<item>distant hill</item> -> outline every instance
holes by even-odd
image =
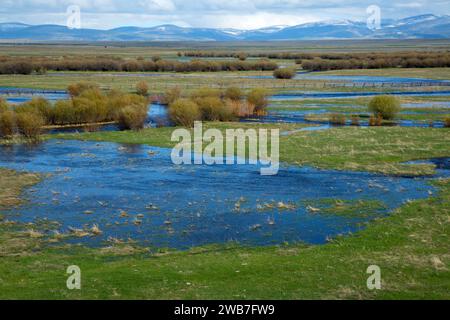
[[[249,41],[294,40],[343,39],[431,39],[450,38],[450,15],[440,16],[428,14],[397,20],[383,21],[381,30],[370,31],[364,22],[346,20],[340,21],[327,21],[301,24],[296,26],[276,26],[253,30],[198,28],[186,28],[173,25],[163,25],[149,28],[129,27],[124,27],[107,30],[85,29],[69,29],[65,26],[55,25],[28,25],[20,23],[0,23],[0,40],[56,41]]]

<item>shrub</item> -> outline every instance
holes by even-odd
[[[146,122],[148,116],[147,109],[140,105],[131,105],[127,106],[120,110],[118,119],[119,127],[123,130],[138,130],[143,128]]]
[[[292,68],[282,68],[275,70],[273,74],[275,78],[280,79],[291,79],[295,77],[296,75],[296,70]]]
[[[52,124],[53,120],[53,110],[52,106],[49,101],[41,97],[36,97],[31,100],[20,105],[15,108],[16,113],[33,113],[41,116],[45,123],[46,124]]]
[[[33,113],[21,113],[17,115],[17,126],[19,133],[30,139],[38,139],[41,133],[42,128],[44,124],[44,119],[40,115]]]
[[[257,89],[253,89],[249,94],[248,93],[247,100],[249,104],[254,106],[255,108],[255,112],[258,113],[264,113],[266,108],[268,104],[267,92],[265,89],[259,88],[255,88]]]
[[[172,88],[166,91],[162,100],[162,103],[166,105],[169,105],[173,103],[177,100],[181,98],[181,89],[178,87],[174,87],[176,88]]]
[[[171,120],[174,124],[189,127],[193,126],[194,122],[201,119],[201,113],[199,107],[196,103],[191,100],[187,99],[179,99],[172,103],[169,107],[169,115]]]
[[[0,137],[4,138],[8,137],[13,136],[16,130],[16,116],[14,112],[12,111],[5,111],[1,113],[0,114]]]
[[[205,98],[197,99],[197,103],[201,112],[202,120],[209,121],[230,121],[236,118],[233,109],[230,105],[225,103],[220,99],[216,97],[207,97]]]
[[[80,123],[91,123],[102,122],[107,120],[109,114],[108,101],[106,96],[98,89],[89,89],[84,91],[77,97],[73,99],[73,103],[74,111],[78,114]]]
[[[81,93],[82,93],[87,90],[94,89],[99,90],[99,86],[97,84],[89,82],[80,82],[78,83],[72,84],[68,86],[67,90],[69,94],[72,98],[81,95]]]
[[[197,104],[201,113],[202,120],[207,121],[216,121],[220,120],[220,109],[223,108],[223,103],[220,98],[214,97],[207,97],[203,98],[197,98],[196,101]]]
[[[9,107],[8,106],[7,102],[2,98],[0,96],[0,113],[3,112],[7,111]]]
[[[243,93],[240,88],[234,87],[229,87],[225,92],[225,98],[228,99],[235,101],[238,101],[242,99],[243,95]]]
[[[391,120],[395,118],[398,113],[401,109],[401,105],[399,101],[395,96],[389,96],[379,96],[375,97],[370,101],[369,106],[369,110],[374,113],[375,116],[379,116],[383,119],[387,120]]]
[[[200,88],[192,92],[191,97],[191,99],[197,102],[197,100],[205,98],[216,98],[220,99],[222,94],[220,90],[212,88]]]
[[[245,61],[247,59],[248,55],[246,53],[242,52],[238,54],[237,53],[237,58],[241,61]]]
[[[333,114],[331,114],[330,117],[329,122],[334,125],[345,125],[346,123],[346,119],[345,115],[337,113]]]
[[[66,100],[60,100],[55,103],[53,110],[53,124],[57,125],[76,124],[80,124],[81,122],[79,118],[76,114],[76,110],[74,110],[74,107],[72,101]]]
[[[146,108],[148,104],[145,97],[134,94],[126,94],[119,92],[109,93],[107,102],[108,108],[108,115],[106,120],[109,121],[113,120],[117,120],[121,109],[127,106],[132,105],[140,105]]]
[[[254,114],[255,110],[255,106],[245,101],[239,100],[241,101],[233,100],[227,100],[225,104],[229,107],[228,108],[232,113],[234,117],[246,117]]]
[[[448,117],[444,119],[444,125],[446,128],[450,128],[450,117]]]
[[[156,63],[157,62],[162,60],[163,59],[159,56],[154,56],[150,59],[152,59],[152,61]]]
[[[360,124],[360,117],[357,115],[352,115],[351,118],[351,125],[354,126],[359,126]]]
[[[137,82],[136,89],[136,93],[142,96],[147,96],[149,91],[149,87],[147,82],[146,81],[142,81],[138,83]]]

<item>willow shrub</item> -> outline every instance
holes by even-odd
[[[247,97],[247,102],[255,107],[255,112],[258,113],[264,112],[267,107],[269,102],[268,99],[268,94],[266,90],[262,88],[258,88],[251,90]]]
[[[72,98],[81,95],[84,91],[89,90],[99,90],[99,85],[95,83],[83,81],[68,86],[67,90],[69,94]]]
[[[444,125],[446,128],[450,128],[450,117],[448,117],[444,119]]]
[[[44,124],[53,124],[53,107],[49,101],[44,98],[40,97],[36,97],[31,100],[20,105],[15,107],[15,112],[19,114],[26,113],[31,113],[35,114],[40,115],[44,122]]]
[[[278,79],[293,79],[296,75],[296,70],[292,68],[281,68],[274,71],[273,76]]]
[[[148,116],[147,112],[147,108],[142,105],[130,105],[121,109],[119,113],[118,119],[119,127],[123,130],[139,130],[144,128]]]
[[[189,99],[178,99],[169,106],[169,116],[171,120],[174,124],[183,126],[188,127],[192,127],[195,121],[200,120],[202,115],[199,106],[193,101]]]
[[[0,97],[0,113],[3,112],[7,111],[9,108],[7,103],[4,99]]]
[[[219,98],[215,97],[207,97],[205,98],[197,99],[196,102],[199,107],[201,114],[202,120],[207,121],[230,121],[234,119],[235,115],[232,108],[227,104]]]
[[[242,99],[243,97],[243,93],[241,89],[237,87],[229,87],[231,88],[227,88],[224,95],[226,99],[229,99],[234,101],[238,101]]]
[[[12,111],[5,111],[0,113],[0,138],[5,138],[10,137],[14,135],[16,131],[16,116],[14,112]]]
[[[175,87],[166,91],[161,102],[166,105],[169,105],[173,103],[177,100],[181,98],[182,94],[181,90],[179,87]]]
[[[39,138],[42,128],[44,124],[44,119],[39,114],[33,113],[18,113],[17,116],[17,126],[19,133],[27,138],[35,140]]]
[[[370,101],[369,106],[369,110],[374,113],[375,116],[380,117],[386,120],[390,120],[394,119],[401,110],[401,106],[400,102],[397,98],[393,96],[386,95],[384,96],[379,96],[375,97]]]
[[[212,88],[199,88],[191,93],[191,99],[197,102],[197,100],[205,98],[215,98],[220,99],[222,95],[222,94],[221,90]]]
[[[143,96],[147,96],[149,92],[149,86],[147,82],[145,81],[140,81],[140,82],[136,84],[136,93],[139,95]]]

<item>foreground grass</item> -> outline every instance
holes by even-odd
[[[326,245],[306,247],[302,245],[250,248],[227,246],[194,249],[188,252],[171,252],[152,254],[132,245],[112,246],[101,249],[92,249],[76,246],[57,246],[35,231],[5,222],[0,223],[0,281],[1,285],[0,298],[5,299],[449,299],[450,275],[449,267],[450,259],[450,180],[436,182],[442,191],[430,199],[413,202],[396,211],[392,216],[372,222],[366,230],[347,238],[339,238]],[[78,265],[82,271],[82,290],[70,291],[66,289],[66,268],[71,265]],[[382,271],[382,291],[369,291],[366,286],[367,268],[371,265],[378,265]],[[14,185],[17,190],[29,184],[10,175],[0,175],[1,184]]]
[[[0,210],[4,208],[19,204],[21,201],[19,196],[23,188],[28,187],[40,181],[41,177],[39,175],[28,173],[30,174],[19,174],[11,170],[1,169],[0,167]]]
[[[293,131],[290,135],[280,137],[280,160],[287,163],[301,165],[309,165],[321,168],[345,170],[366,171],[397,175],[418,175],[434,173],[434,165],[407,165],[402,163],[408,161],[450,156],[450,129],[386,127],[372,128],[356,128],[352,127],[336,128],[329,130],[309,132],[298,132],[294,130],[299,125],[272,125],[229,123],[206,123],[205,128],[216,128],[223,131],[227,128],[244,127],[242,128],[259,127],[272,128],[279,127],[283,131]],[[121,143],[146,144],[154,146],[171,148],[176,144],[169,140],[174,128],[160,128],[156,129],[148,129],[137,132],[104,132],[77,134],[62,134],[49,136],[45,138],[70,139],[100,141],[107,141]]]

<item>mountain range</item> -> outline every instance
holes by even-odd
[[[299,40],[338,39],[441,39],[450,38],[450,16],[446,15],[441,16],[427,14],[396,20],[384,20],[381,25],[381,29],[373,31],[368,28],[365,22],[345,20],[337,21],[327,21],[308,23],[292,26],[276,26],[253,30],[198,28],[179,27],[174,25],[163,25],[149,28],[133,27],[122,27],[108,30],[86,29],[70,29],[65,26],[57,25],[31,25],[20,23],[0,23],[0,40],[53,41],[268,41]]]

